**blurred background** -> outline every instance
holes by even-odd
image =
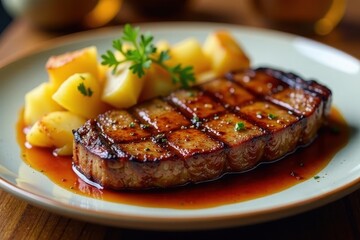
[[[111,26],[117,26],[126,23],[134,23],[168,21],[194,21],[228,23],[237,25],[279,30],[300,35],[334,47],[360,59],[360,0],[74,0],[0,0],[0,68],[15,59],[40,47],[46,46],[46,42],[53,44],[52,39],[76,32]],[[245,227],[228,231],[216,231],[214,236],[229,238],[231,233],[237,236],[253,237],[257,233],[267,234],[275,231],[280,238],[284,239],[284,231],[288,239],[360,239],[360,190],[334,203],[298,216],[260,225]],[[119,239],[134,236],[149,235],[149,232],[112,228],[66,218],[32,206],[0,190],[0,214],[5,223],[3,229],[8,230],[14,237],[18,233],[24,234],[29,233],[46,238],[46,236],[76,237],[81,239],[82,234],[103,234],[107,236],[113,232]],[[203,236],[200,231],[196,236],[190,231],[188,234],[180,234],[177,240],[182,237]],[[159,234],[150,232],[150,236],[154,237]],[[212,235],[212,231],[205,236]],[[169,235],[163,235],[162,239]]]
[[[12,19],[9,14],[8,14],[4,8],[3,4],[2,3],[1,1],[0,4],[0,35],[1,33],[7,26],[11,21]]]
[[[14,36],[22,39],[24,48],[36,47],[36,43],[71,33],[107,26],[120,25],[126,23],[157,22],[162,21],[198,21],[227,23],[279,30],[309,37],[347,52],[351,54],[354,50],[360,50],[360,44],[350,46],[342,41],[335,40],[345,38],[354,43],[360,41],[360,0],[267,0],[243,0],[239,1],[227,0],[99,0],[0,0],[0,54],[13,54],[8,50]],[[360,56],[355,53],[356,58]]]
[[[314,31],[319,35],[325,35],[329,33],[341,22],[351,22],[360,25],[360,0],[319,0],[315,1],[309,0],[244,0],[240,1],[226,0],[149,0],[79,0],[75,1],[69,0],[0,0],[0,32],[2,32],[11,21],[11,19],[24,18],[34,26],[43,30],[67,32],[76,31],[128,22],[171,21],[200,21],[227,22],[257,26],[266,26],[292,32],[298,32],[302,34],[308,34],[312,31],[306,31],[306,25],[312,24],[324,17],[321,28]]]

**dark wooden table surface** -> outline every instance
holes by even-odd
[[[159,239],[231,239],[235,238],[240,239],[310,239],[360,239],[360,189],[341,199],[316,209],[294,216],[270,222],[248,226],[224,229],[200,231],[166,232],[125,229],[100,225],[61,216],[36,207],[5,192],[0,189],[0,239],[138,239],[142,238]],[[186,10],[180,14],[169,16],[146,16],[138,14],[125,3],[112,25],[119,25],[126,22],[169,21],[205,21],[229,23],[266,28],[279,28],[269,24],[250,8],[249,0],[240,1],[224,0],[220,1],[212,0],[194,0]],[[51,39],[67,34],[69,32],[48,32],[35,28],[25,18],[19,18],[10,24],[0,37],[0,66],[25,52],[32,51]],[[343,20],[334,31],[325,36],[319,36],[297,32],[295,28],[289,31],[305,36],[347,52],[355,57],[360,58],[360,5],[358,0],[348,0],[349,7]]]

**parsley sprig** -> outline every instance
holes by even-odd
[[[101,64],[113,68],[113,72],[115,73],[120,64],[127,62],[131,62],[130,70],[140,78],[145,75],[146,69],[149,69],[152,63],[157,64],[168,72],[174,84],[179,84],[184,88],[188,88],[191,82],[195,82],[195,78],[193,68],[192,66],[188,66],[182,67],[181,63],[174,66],[168,66],[165,62],[170,58],[169,51],[162,51],[156,55],[157,49],[153,43],[154,37],[149,34],[140,34],[140,27],[133,27],[127,23],[124,27],[122,36],[118,39],[114,40],[112,44],[113,48],[118,51],[124,56],[124,60],[118,60],[113,52],[109,50],[101,56],[102,60]],[[135,48],[126,50],[124,50],[124,43],[129,43]]]

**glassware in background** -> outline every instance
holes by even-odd
[[[122,4],[122,0],[44,0],[2,0],[3,4],[6,9],[13,17],[17,17],[21,16],[29,20],[34,25],[43,29],[50,30],[67,30],[79,28],[83,29],[100,27],[110,22],[116,16],[120,9]]]
[[[325,35],[330,33],[337,25],[341,20],[343,18],[346,6],[346,0],[272,0],[253,0],[253,5],[258,13],[260,13],[262,17],[272,25],[279,27],[281,29],[288,30],[292,32],[313,33],[320,35]]]

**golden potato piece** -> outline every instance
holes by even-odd
[[[220,76],[230,71],[250,67],[250,61],[240,46],[234,38],[229,32],[225,31],[218,31],[209,35],[203,45],[203,50],[205,54],[211,61],[212,69],[218,76]]]
[[[98,79],[101,86],[103,87],[104,85],[107,73],[107,70],[108,72],[110,68],[107,66],[100,64],[98,64],[98,71],[99,75]]]
[[[136,104],[143,87],[145,76],[141,78],[131,72],[130,68],[129,70],[130,63],[124,63],[118,71],[114,75],[111,70],[107,72],[107,76],[104,87],[101,99],[105,102],[117,108],[127,108],[132,106]]]
[[[169,94],[169,93],[177,88],[177,85],[173,83],[170,74],[165,70],[159,66],[154,64],[147,70],[144,84],[143,89],[140,95],[140,101],[146,100],[157,96],[165,96]]]
[[[166,51],[171,49],[171,47],[168,41],[164,40],[159,40],[161,41],[158,41],[155,45],[157,49],[157,53],[160,53],[162,51]]]
[[[48,72],[50,80],[56,87],[60,86],[64,81],[72,75],[76,73],[88,72],[92,74],[95,78],[99,78],[98,66],[97,57],[97,50],[95,46],[90,47],[56,56],[52,56],[46,63],[46,68]]]
[[[205,71],[207,72],[200,73],[195,76],[196,80],[196,84],[201,84],[214,79],[218,76],[217,75],[214,71],[210,70],[211,71]]]
[[[187,66],[193,66],[196,74],[210,70],[211,64],[208,57],[204,53],[200,44],[197,40],[193,38],[189,38],[182,41],[172,46],[170,50],[171,59],[169,60],[169,64],[173,65],[180,64],[184,67]]]
[[[63,108],[52,99],[52,95],[56,90],[52,84],[48,83],[43,83],[29,91],[25,96],[24,119],[25,125],[30,126],[40,119],[41,117],[50,112],[55,111],[63,110]]]
[[[53,94],[52,98],[61,106],[65,109],[73,113],[86,118],[94,118],[99,114],[108,110],[108,106],[101,101],[101,96],[102,90],[101,86],[99,82],[92,74],[88,73],[76,73],[63,82],[56,92]]]
[[[73,137],[72,130],[78,128],[85,123],[85,119],[75,114],[71,113],[67,111],[56,111],[45,115],[31,127],[30,131],[26,134],[26,141],[33,146],[55,148],[54,152],[58,155],[72,155]]]

